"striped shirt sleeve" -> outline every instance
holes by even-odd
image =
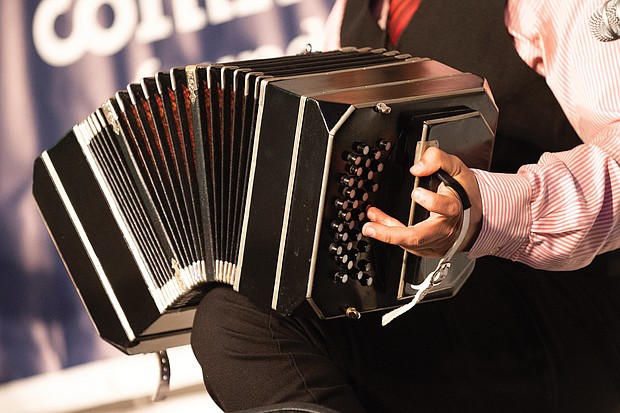
[[[494,255],[525,263],[533,267],[551,270],[567,270],[586,266],[597,254],[620,248],[620,69],[620,40],[602,44],[589,33],[588,18],[602,4],[602,0],[509,0],[506,9],[506,24],[514,39],[516,49],[524,61],[544,76],[570,121],[584,143],[570,151],[544,154],[537,164],[524,166],[515,174],[501,174],[475,170],[483,199],[483,221],[479,236],[469,253],[472,258],[488,255]],[[339,33],[346,0],[337,0],[326,33],[326,50],[339,47]]]
[[[496,255],[548,270],[566,270],[586,266],[597,254],[620,248],[620,71],[616,68],[620,60],[620,42],[601,43],[589,33],[588,18],[600,4],[599,0],[517,0],[509,1],[506,11],[506,24],[515,41],[515,46],[524,61],[543,75],[584,143],[570,151],[544,154],[536,165],[525,165],[514,176],[475,171],[483,198],[483,220],[481,232],[470,252],[470,256]]]

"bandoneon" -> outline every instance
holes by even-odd
[[[310,52],[296,56],[218,64],[193,65],[155,74],[118,92],[35,161],[33,190],[38,206],[75,285],[101,337],[128,354],[160,350],[188,342],[195,306],[215,283],[225,284],[259,304],[282,313],[330,318],[401,306],[414,296],[414,288],[436,264],[436,260],[422,259],[361,235],[368,206],[375,205],[408,225],[424,219],[429,213],[411,202],[411,193],[416,184],[431,188],[439,185],[432,179],[415,180],[407,170],[426,147],[433,145],[461,158],[470,168],[489,168],[498,113],[485,79],[425,58],[416,58],[393,51],[350,48],[331,52]],[[455,295],[475,265],[463,254],[454,259],[447,278],[430,290],[424,301]]]

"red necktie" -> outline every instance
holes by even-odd
[[[409,22],[413,15],[419,7],[421,0],[391,0],[387,25],[387,30],[389,42],[392,46],[396,45],[402,32]]]

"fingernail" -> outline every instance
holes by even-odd
[[[372,227],[368,225],[364,225],[362,229],[363,236],[364,235],[370,237],[374,237],[376,233],[375,229]]]
[[[421,173],[422,171],[422,166],[420,162],[417,162],[419,163],[415,163],[410,169],[410,172],[415,175]]]
[[[416,188],[413,192],[413,198],[414,200],[419,202],[420,201],[423,199],[423,195],[422,191],[418,188]]]

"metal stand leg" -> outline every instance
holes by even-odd
[[[170,388],[170,364],[166,349],[155,353],[159,363],[159,376],[158,385],[156,390],[152,397],[152,401],[159,401],[164,400],[167,396],[168,392]]]

